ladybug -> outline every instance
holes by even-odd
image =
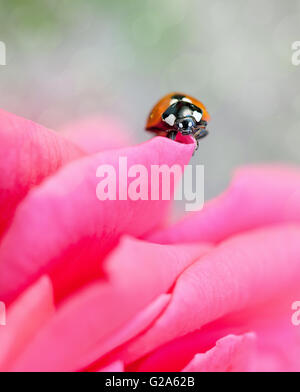
[[[163,135],[173,140],[175,140],[179,131],[182,135],[189,135],[193,136],[197,143],[196,151],[199,146],[199,139],[204,137],[208,134],[208,130],[206,128],[210,117],[203,103],[188,95],[180,93],[170,93],[163,97],[153,108],[147,120],[146,126],[146,130],[154,132],[159,135]]]

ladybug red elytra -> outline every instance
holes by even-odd
[[[198,147],[198,140],[208,134],[208,130],[206,128],[210,117],[203,103],[192,97],[181,93],[174,92],[166,95],[160,100],[156,104],[151,111],[146,124],[146,130],[151,131],[169,138],[175,141],[178,131],[183,135],[189,135],[193,136],[197,143],[196,150]]]

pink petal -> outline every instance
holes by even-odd
[[[107,283],[103,282],[94,284],[70,298],[58,311],[52,321],[47,326],[37,341],[32,346],[22,361],[22,366],[45,367],[62,366],[85,367],[105,353],[132,336],[137,333],[137,329],[144,329],[145,321],[151,319],[158,314],[159,309],[166,304],[166,296],[161,297],[155,306],[150,307],[150,316],[146,316],[148,311],[138,318],[136,313],[141,312],[161,295],[169,290],[179,274],[197,258],[208,251],[209,247],[204,245],[177,245],[163,246],[125,237],[107,261],[109,279]],[[41,358],[39,354],[41,349],[48,354]],[[74,341],[81,342],[79,346],[74,345]],[[61,364],[57,358],[61,358]],[[164,263],[160,263],[163,258]]]
[[[12,304],[7,313],[7,322],[5,326],[0,328],[0,367],[1,371],[6,371],[16,359],[28,344],[32,338],[37,332],[54,313],[54,308],[51,282],[48,277],[44,276],[26,291]]]
[[[200,329],[179,337],[159,347],[155,350],[137,361],[127,366],[127,370],[132,371],[145,372],[154,372],[161,371],[165,372],[170,371],[181,371],[197,353],[201,352],[203,353],[209,350],[215,346],[217,340],[229,333],[225,328],[215,328],[206,330],[204,327]],[[111,362],[117,352],[117,349],[116,352],[109,353],[104,360],[104,364]]]
[[[100,180],[96,176],[96,171],[100,164],[110,164],[115,168],[118,179],[119,157],[127,157],[129,169],[133,164],[144,164],[149,174],[151,164],[183,165],[188,163],[193,151],[193,145],[179,144],[162,137],[157,137],[141,145],[121,150],[100,153],[72,162],[31,192],[17,210],[14,221],[2,242],[0,249],[0,298],[9,302],[21,291],[43,273],[50,273],[56,298],[60,299],[86,282],[101,275],[101,259],[115,246],[121,234],[130,234],[134,236],[142,236],[161,225],[169,206],[169,200],[150,200],[151,188],[149,184],[148,200],[111,200],[99,201],[96,196],[96,189]],[[142,178],[143,183],[148,184],[147,178]]]
[[[87,356],[82,357],[79,361],[84,364],[96,362],[88,368],[90,369],[94,369],[98,367],[96,359],[102,356],[106,353],[116,348],[145,330],[162,312],[170,301],[171,295],[169,294],[162,294],[148,306],[140,312],[122,328],[114,334],[98,347],[96,346],[91,349]]]
[[[99,372],[123,372],[124,370],[124,366],[122,362],[121,361],[117,361],[113,363],[108,365],[105,367],[100,369]]]
[[[159,232],[149,236],[149,240],[161,243],[169,243],[199,241],[219,242],[234,234],[261,226],[284,222],[300,222],[300,170],[295,168],[275,166],[250,166],[238,170],[234,177],[230,186],[226,192],[214,200],[206,204],[202,210],[189,215],[179,222]]]
[[[291,321],[291,314],[292,316],[291,305],[295,299],[300,297],[299,284],[295,291],[291,290],[291,292],[287,295],[283,293],[280,297],[276,296],[267,303],[250,311],[248,310],[232,315],[228,315],[223,322],[236,332],[250,329],[255,332],[257,339],[256,349],[254,353],[252,371],[292,372],[300,372],[300,332],[299,327],[293,325]],[[216,322],[213,328],[218,328],[218,322]]]
[[[181,371],[185,372],[237,372],[250,371],[252,364],[251,357],[253,357],[255,335],[250,333],[240,336],[229,335],[217,341],[216,346],[205,353],[196,354],[189,364]]]
[[[288,295],[282,295],[258,306],[238,312],[232,313],[205,326],[200,329],[177,338],[161,346],[145,357],[128,366],[126,370],[135,371],[178,371],[187,365],[191,358],[198,353],[204,353],[214,347],[217,341],[230,334],[241,335],[250,330],[255,332],[255,350],[251,349],[248,353],[249,361],[248,366],[250,371],[269,371],[276,372],[300,370],[300,329],[291,323],[291,305],[295,298],[299,298],[300,292],[298,287],[296,292],[291,291]],[[113,353],[107,356],[104,363],[112,361],[117,356]]]
[[[289,315],[285,314],[285,317],[280,320],[273,320],[273,324],[269,323],[267,327],[259,327],[257,330],[258,338],[258,349],[253,361],[254,365],[252,370],[262,372],[300,372],[300,334],[298,329],[287,322]]]
[[[10,223],[16,207],[20,201],[34,185],[41,183],[42,180],[56,171],[65,163],[84,155],[81,150],[58,134],[30,121],[6,112],[0,109],[0,210],[0,236]]]
[[[134,361],[163,344],[197,329],[227,314],[247,308],[254,308],[271,299],[284,297],[289,293],[299,290],[300,260],[300,226],[283,225],[278,227],[261,229],[235,237],[223,243],[185,270],[177,281],[170,304],[162,315],[150,329],[125,346],[109,360],[122,359],[126,364]]]
[[[186,268],[212,249],[211,245],[205,244],[194,244],[164,245],[154,244],[128,237],[123,237],[120,244],[107,260],[106,267],[106,271],[110,279],[110,286],[116,290],[122,292],[122,296],[128,296],[135,305],[136,309],[143,306],[158,295],[167,291],[182,272]]]
[[[125,128],[123,124],[111,117],[97,116],[92,116],[63,126],[61,130],[62,134],[85,151],[85,152],[90,153],[125,147],[133,144],[132,137],[130,137],[130,130]]]
[[[125,326],[120,332],[118,331],[107,340],[99,340],[101,332],[105,327],[101,328],[102,314],[100,306],[99,307],[97,319],[98,323],[94,321],[90,324],[88,329],[84,324],[80,331],[70,325],[65,327],[65,329],[55,327],[51,329],[50,341],[48,341],[49,335],[46,338],[49,329],[39,337],[17,362],[13,369],[15,371],[78,371],[97,359],[99,354],[113,348],[117,345],[141,332],[150,325],[163,310],[170,299],[170,295],[163,294],[159,297]],[[95,363],[91,369],[97,370],[100,367]],[[40,355],[41,349],[45,355],[42,359]],[[60,339],[62,334],[64,338],[63,344]],[[79,320],[73,319],[73,322],[79,323]],[[84,336],[84,333],[89,334],[89,336]],[[75,345],[74,342],[81,342]],[[97,311],[94,307],[93,312]],[[71,338],[73,343],[71,346]],[[86,316],[83,313],[82,317]]]

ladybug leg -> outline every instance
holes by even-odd
[[[196,144],[195,151],[194,149],[193,156],[198,149],[199,147],[199,139],[195,138]]]
[[[196,147],[194,151],[194,153],[198,150],[199,146],[199,140],[204,137],[208,134],[208,131],[206,130],[203,131],[202,129],[202,132],[195,135],[194,136],[194,137],[196,141]]]
[[[167,135],[167,137],[171,139],[171,140],[175,140],[177,135],[178,131],[169,131]]]
[[[196,140],[198,140],[208,135],[208,130],[204,129],[201,129],[197,131],[194,136]]]
[[[199,147],[199,143],[198,139],[195,138],[196,145],[194,150],[192,156],[194,156]]]

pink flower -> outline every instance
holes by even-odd
[[[300,371],[300,328],[292,323],[292,304],[300,298],[300,169],[280,166],[254,166],[241,168],[236,173],[228,190],[218,198],[206,204],[203,210],[189,215],[174,225],[166,225],[170,202],[161,200],[109,200],[100,202],[96,196],[97,179],[96,170],[100,164],[111,164],[118,170],[118,157],[126,156],[129,164],[142,164],[148,168],[154,164],[188,164],[194,145],[176,143],[160,136],[138,146],[126,147],[130,142],[120,125],[96,118],[68,127],[63,136],[16,116],[0,111],[0,236],[0,298],[7,306],[7,323],[0,327],[0,371],[77,371],[81,370],[108,371],[132,370],[137,371],[242,371],[247,370]]]

